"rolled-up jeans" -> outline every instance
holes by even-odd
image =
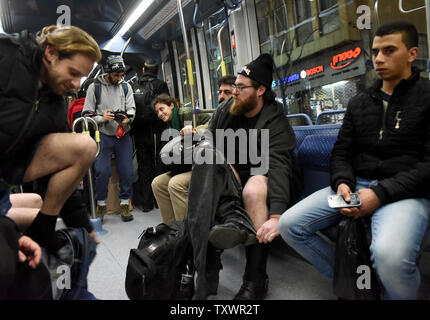
[[[430,215],[430,200],[423,198],[412,198],[390,203],[379,208],[371,216],[371,231],[372,239],[370,247],[371,261],[384,289],[384,298],[391,299],[416,299],[420,283],[420,274],[416,262],[421,250],[421,245],[427,229]],[[327,199],[329,195],[335,194],[331,187],[327,187],[312,194],[289,209],[282,215],[279,221],[279,230],[282,237],[286,242],[312,264],[327,278],[332,281],[333,275],[335,248],[316,232],[329,227],[337,225],[343,216],[337,209],[329,208]],[[357,178],[356,191],[367,188],[379,182]]]

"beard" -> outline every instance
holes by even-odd
[[[116,85],[119,83],[119,80],[115,80],[110,76],[112,75],[108,74],[108,77],[111,84]]]
[[[251,96],[244,100],[240,100],[234,96],[234,101],[232,105],[229,110],[231,115],[235,116],[239,116],[244,114],[254,109],[257,105],[257,96],[256,94]]]

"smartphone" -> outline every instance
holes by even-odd
[[[357,193],[354,193],[350,194],[350,202],[348,203],[345,201],[341,195],[330,195],[328,198],[328,203],[331,208],[340,208],[357,207],[361,205],[361,201],[359,196]]]

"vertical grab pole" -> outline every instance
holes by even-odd
[[[217,35],[217,39],[220,50],[220,57],[221,61],[220,64],[221,68],[221,72],[222,76],[225,76],[226,74],[226,65],[224,59],[223,47],[222,45],[221,34],[225,27],[225,25],[223,25],[219,30]]]
[[[427,62],[427,70],[429,78],[430,80],[430,0],[426,0],[425,3],[426,10],[426,14],[427,38],[427,44],[428,50],[427,55],[428,53]]]
[[[177,0],[178,13],[179,15],[181,26],[183,36],[184,44],[186,52],[187,60],[188,82],[190,86],[191,96],[191,100],[193,111],[193,127],[196,127],[196,115],[195,111],[196,109],[195,105],[194,88],[194,82],[192,65],[190,53],[189,49],[189,45],[186,31],[183,13],[181,0]]]
[[[83,130],[82,134],[90,135],[88,124],[88,121],[90,121],[94,127],[96,134],[97,151],[96,156],[97,157],[100,151],[100,141],[97,123],[91,118],[87,117],[83,117],[76,119],[73,123],[72,127],[73,129],[73,133],[76,133],[75,128],[75,127],[78,123],[83,122]],[[92,172],[90,167],[87,174],[88,178],[89,194],[90,204],[91,218],[94,219],[96,218],[96,212],[95,208],[96,208],[94,196],[94,190],[93,177]]]

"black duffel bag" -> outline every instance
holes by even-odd
[[[125,285],[126,293],[131,300],[150,300],[177,299],[180,291],[182,274],[192,254],[191,244],[188,239],[183,222],[175,221],[174,222],[162,223],[154,227],[149,227],[143,232],[137,249],[131,249],[127,267]]]

